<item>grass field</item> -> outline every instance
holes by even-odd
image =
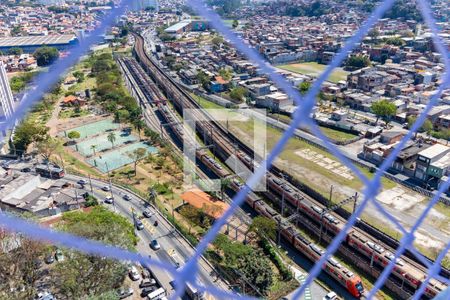
[[[319,64],[315,62],[309,62],[305,63],[296,63],[276,66],[278,68],[296,73],[317,77],[324,71],[327,66],[325,65]],[[335,83],[341,80],[346,80],[348,72],[345,71],[341,68],[336,68],[331,74],[327,80]]]

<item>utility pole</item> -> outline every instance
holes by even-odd
[[[353,212],[351,213],[354,213],[356,209],[357,203],[358,194],[359,193],[355,192],[354,199]]]
[[[330,188],[329,202],[328,207],[332,205],[332,197],[333,189],[333,185],[331,185]]]
[[[93,188],[91,179],[91,175],[89,173],[88,175],[89,181],[91,192],[92,196],[93,194]]]

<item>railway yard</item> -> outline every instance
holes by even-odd
[[[134,58],[119,58],[121,65],[129,71],[133,78],[129,78],[138,85],[142,94],[138,95],[140,104],[145,110],[146,121],[152,122],[154,128],[160,128],[161,134],[166,134],[171,143],[178,146],[188,143],[189,147],[194,148],[197,159],[219,178],[229,178],[231,182],[229,189],[236,192],[243,187],[243,181],[218,161],[226,162],[229,157],[235,154],[243,164],[252,170],[260,165],[261,157],[254,157],[254,151],[240,141],[209,115],[205,114],[196,101],[173,81],[158,65],[145,50],[144,40],[137,34],[133,34],[135,39]],[[324,252],[324,248],[330,240],[342,230],[348,217],[343,210],[329,211],[326,206],[299,187],[294,180],[277,168],[273,167],[266,173],[267,192],[250,192],[246,198],[246,203],[258,213],[276,221],[278,225],[278,238],[282,237],[301,253],[313,262],[318,260]],[[377,278],[391,259],[399,242],[360,220],[347,232],[345,240],[338,250],[339,257],[348,261],[367,274]],[[426,266],[410,253],[406,252],[396,263],[395,267],[389,278],[385,283],[385,288],[401,299],[407,299],[412,296],[426,277]],[[364,296],[365,290],[360,277],[341,264],[339,259],[332,257],[322,269],[343,286],[355,297]],[[209,120],[198,122],[196,127],[197,135],[202,138],[204,145],[211,145],[214,150],[215,158],[197,142],[194,136],[186,136],[181,117],[183,109],[196,109],[194,117],[199,120]],[[446,288],[445,283],[432,279],[423,296],[430,299]],[[319,238],[319,243],[314,243],[303,232]],[[441,274],[442,278],[448,278],[450,273],[442,267]],[[169,101],[177,112],[169,105]],[[158,124],[157,117],[162,121]],[[296,227],[300,226],[301,232]]]

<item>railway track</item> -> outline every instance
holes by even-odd
[[[150,59],[145,52],[143,40],[137,35],[135,35],[136,40],[135,53],[141,62],[147,69],[149,73],[154,79],[165,91],[168,97],[172,98],[175,105],[181,110],[187,108],[193,108],[199,110],[196,113],[199,119],[204,119],[200,107],[185,91],[178,87],[176,83],[161,70],[159,66]],[[240,158],[242,162],[254,168],[253,158],[254,154],[252,150],[226,131],[221,124],[218,123],[207,115],[208,122],[202,122],[198,127],[200,135],[202,134],[206,137],[208,137],[207,141],[221,148],[222,159],[225,160],[236,151],[231,140],[238,144],[241,154]],[[425,276],[427,270],[423,266],[407,256],[401,258],[411,273],[420,274],[419,278]],[[359,228],[352,228],[358,237],[369,240],[378,241]],[[318,205],[319,209],[323,209],[323,205],[310,197],[298,191],[303,199],[306,199],[314,205]],[[278,175],[284,173],[272,166],[269,175],[278,178]],[[341,216],[332,216],[344,225],[346,219]],[[297,188],[289,183],[282,186],[291,190]],[[386,245],[382,245],[382,249],[390,249]],[[271,188],[276,187],[276,184],[272,184]],[[377,242],[376,246],[381,247]]]

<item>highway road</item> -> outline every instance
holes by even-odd
[[[151,217],[142,219],[145,226],[143,230],[135,230],[140,240],[137,249],[140,253],[173,264],[167,252],[175,251],[182,260],[187,261],[193,254],[195,250],[173,227],[158,211],[151,206],[145,203],[143,199],[119,187],[112,185],[112,192],[114,199],[115,205],[106,204],[102,201],[108,196],[111,196],[111,192],[106,192],[100,189],[108,184],[104,182],[91,179],[93,192],[94,196],[104,205],[126,217],[133,222],[132,208],[138,217],[143,217],[142,212],[148,209],[151,213]],[[228,291],[230,291],[226,283],[216,276],[213,268],[204,259],[199,261],[197,282],[202,285],[207,286],[213,286]],[[174,279],[167,271],[152,267],[152,271],[159,280],[169,295],[174,293],[173,287],[169,284]],[[161,246],[160,250],[154,251],[148,246],[153,239],[157,239]],[[79,176],[71,175],[67,175],[63,178],[74,183],[81,179],[90,180]],[[89,182],[84,188],[91,194],[91,188]],[[122,199],[125,194],[129,195],[131,199],[129,201]],[[157,227],[152,226],[156,219],[159,223]]]

